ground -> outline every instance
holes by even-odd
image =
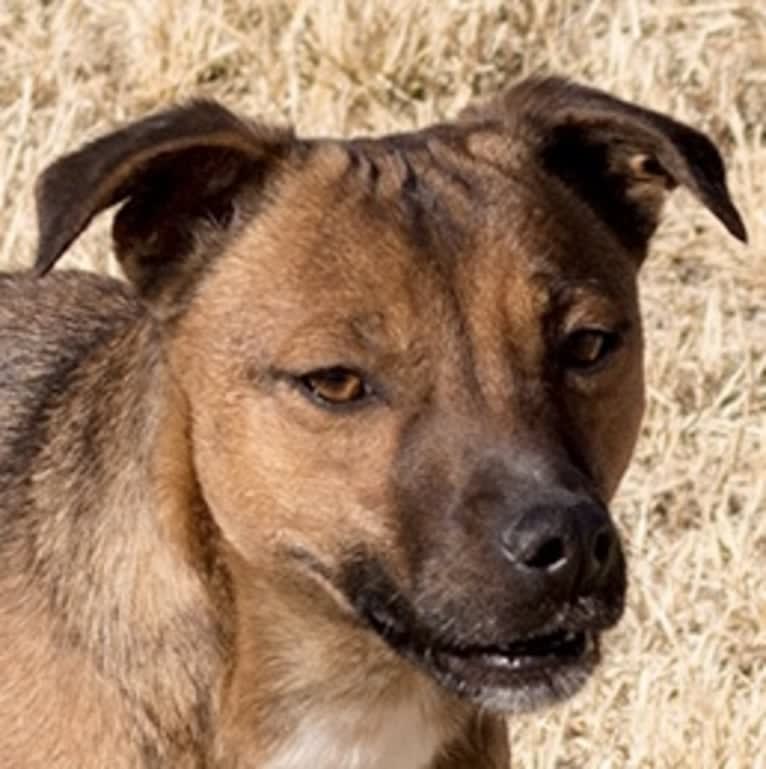
[[[288,2],[245,0],[0,0],[0,267],[30,264],[36,235],[31,187],[36,173],[56,155],[117,124],[193,94],[213,95],[252,115],[294,124],[305,134],[353,133],[408,128],[453,115],[471,97],[487,94],[530,72],[560,72],[669,112],[712,134],[728,160],[732,190],[751,232],[747,248],[728,238],[719,224],[688,196],[680,192],[669,206],[642,279],[648,345],[648,415],[634,463],[616,501],[615,512],[628,543],[632,581],[626,618],[609,639],[607,661],[590,686],[568,705],[513,721],[514,769],[765,769],[766,757],[766,309],[766,4],[747,0],[303,0]],[[111,271],[106,220],[81,240],[64,262]]]

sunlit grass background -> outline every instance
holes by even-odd
[[[252,115],[295,124],[303,133],[353,133],[408,128],[452,115],[472,97],[488,94],[529,72],[561,72],[671,113],[711,133],[727,158],[733,191],[751,232],[750,246],[737,245],[689,196],[679,192],[669,207],[642,280],[648,342],[648,415],[635,461],[614,507],[629,544],[632,581],[627,617],[610,639],[607,663],[591,685],[569,705],[513,721],[514,768],[764,769],[766,763],[766,407],[766,3],[754,0],[367,0],[297,0],[293,3],[233,0],[0,0],[0,266],[17,267],[31,263],[35,234],[31,186],[38,171],[56,155],[121,122],[193,94],[213,95]],[[103,221],[74,248],[66,263],[113,270]]]

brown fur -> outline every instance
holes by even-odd
[[[632,453],[643,409],[642,350],[636,279],[667,191],[684,184],[742,240],[745,229],[727,194],[720,156],[704,136],[666,117],[554,79],[529,81],[452,122],[411,134],[349,141],[311,140],[244,122],[213,103],[196,103],[135,123],[56,162],[40,179],[38,273],[47,272],[98,212],[118,202],[114,249],[133,285],[74,271],[0,276],[0,753],[6,765],[26,769],[81,767],[291,769],[337,727],[343,767],[359,767],[347,752],[374,741],[388,719],[409,707],[433,737],[428,769],[500,769],[508,762],[503,711],[542,704],[529,687],[502,701],[430,673],[428,659],[442,648],[493,648],[553,626],[554,614],[600,630],[616,621],[622,608],[624,569],[619,555],[592,595],[523,601],[527,587],[511,579],[493,533],[553,488],[605,504],[613,494]],[[337,366],[365,374],[370,395],[337,408],[315,400],[305,375]],[[601,367],[582,375],[563,364],[577,329],[596,327],[617,332],[622,342]],[[563,679],[551,698],[569,695],[588,671]]]

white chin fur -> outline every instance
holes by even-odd
[[[544,677],[517,688],[496,688],[488,687],[477,692],[469,694],[469,698],[491,711],[508,715],[527,713],[569,698],[578,692],[585,684],[590,676],[591,670],[585,667],[575,666],[564,670],[559,670],[547,677]]]

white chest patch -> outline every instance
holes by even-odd
[[[289,744],[282,747],[267,761],[264,769],[426,769],[445,737],[443,730],[427,717],[419,703],[399,703],[371,709],[323,710],[312,718],[304,720]]]

